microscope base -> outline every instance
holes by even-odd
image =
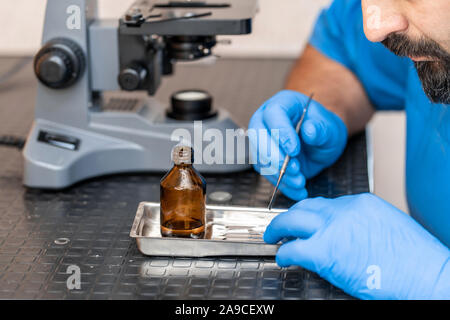
[[[250,169],[248,153],[242,154],[234,151],[232,155],[223,150],[227,144],[223,141],[221,150],[217,147],[212,153],[215,163],[211,163],[211,142],[216,140],[209,137],[206,142],[201,141],[201,155],[195,149],[196,134],[193,123],[163,123],[155,124],[144,130],[135,126],[126,128],[115,125],[116,121],[125,122],[119,116],[106,118],[101,122],[92,122],[88,128],[82,129],[40,119],[35,121],[29,135],[23,152],[24,158],[24,185],[28,187],[50,189],[60,189],[68,187],[77,182],[90,178],[105,175],[130,172],[159,172],[164,173],[172,167],[170,156],[172,148],[179,142],[171,140],[171,133],[176,129],[183,128],[190,132],[194,138],[195,160],[194,167],[203,173],[230,173]],[[217,119],[202,122],[202,130],[213,129],[216,134],[225,138],[227,130],[240,128],[221,113]],[[247,151],[248,142],[245,136],[245,145]],[[111,125],[107,125],[107,120],[111,120]],[[204,153],[210,154],[208,158]]]

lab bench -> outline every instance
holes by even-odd
[[[349,299],[350,297],[315,274],[298,267],[278,268],[273,257],[250,257],[184,258],[143,256],[129,235],[138,204],[142,201],[159,201],[159,184],[162,174],[136,173],[100,177],[79,183],[68,189],[57,191],[47,191],[25,188],[22,184],[22,156],[18,150],[0,146],[0,298],[37,299]],[[214,96],[214,106],[228,109],[239,124],[245,127],[252,114],[262,102],[282,88],[284,79],[294,61],[286,59],[221,59],[211,66],[196,64],[177,66],[176,75],[164,81],[156,96],[160,100],[166,102],[172,92],[180,89],[193,88],[206,89]],[[363,133],[350,140],[344,153],[337,163],[306,184],[310,195],[332,197],[369,191],[366,138]],[[12,134],[25,137],[31,125],[36,88],[36,82],[30,62],[24,69],[0,85],[0,135]],[[224,191],[232,194],[231,205],[258,207],[266,207],[273,187],[267,181],[252,170],[231,174],[204,175],[207,181],[207,192]],[[81,273],[81,289],[68,290],[67,283],[69,266],[77,266]],[[0,58],[0,75],[16,63],[19,58]],[[295,202],[279,195],[274,207],[287,208]]]

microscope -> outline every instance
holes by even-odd
[[[258,11],[258,0],[212,0],[200,1],[138,0],[118,19],[97,19],[97,0],[47,0],[42,45],[34,60],[34,70],[39,81],[38,85],[34,121],[23,152],[24,160],[24,185],[36,188],[61,189],[88,178],[104,175],[131,172],[154,172],[167,171],[170,167],[170,154],[177,141],[173,141],[173,131],[183,129],[195,136],[195,125],[201,123],[202,130],[218,130],[224,138],[227,131],[240,129],[225,110],[213,108],[211,95],[201,90],[181,91],[173,95],[171,106],[165,106],[152,97],[158,89],[163,76],[173,74],[176,61],[192,61],[211,56],[218,35],[238,35],[251,33],[252,19]],[[215,157],[223,160],[212,164],[200,163],[195,166],[201,172],[229,173],[249,169],[249,152],[243,154],[216,149]],[[139,91],[148,93],[141,97],[105,98],[105,93],[117,91]],[[195,158],[201,157],[203,150],[196,149],[194,144]]]

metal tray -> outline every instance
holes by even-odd
[[[274,209],[270,211],[266,208],[259,208],[206,205],[206,224],[205,237],[201,239],[169,238],[162,237],[160,231],[160,203],[140,202],[129,237],[135,238],[140,252],[146,255],[155,256],[197,257],[218,256],[274,256],[279,246],[267,244],[263,241],[262,236],[266,227],[277,214],[286,211],[286,209]]]

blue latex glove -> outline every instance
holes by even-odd
[[[279,249],[276,258],[277,263],[283,267],[297,265],[317,273],[323,278],[355,297],[367,299],[450,299],[450,250],[410,217],[383,200],[371,194],[352,195],[334,199],[316,198],[303,200],[295,205],[288,211],[275,217],[268,227],[264,235],[264,240],[269,243],[276,243],[283,238],[297,238],[282,245]]]
[[[254,135],[248,134],[253,158],[256,163],[254,167],[256,171],[263,174],[272,184],[276,184],[279,172],[286,154],[292,157],[279,189],[287,196],[298,201],[307,197],[305,186],[306,179],[314,176],[337,160],[344,150],[347,139],[347,128],[339,117],[326,109],[316,101],[311,102],[300,131],[301,141],[295,130],[296,125],[300,119],[304,107],[308,99],[306,95],[293,91],[285,90],[278,93],[262,105],[255,113],[249,122],[249,130],[258,133]],[[260,150],[260,129],[269,134],[271,129],[279,129],[279,148],[274,147],[274,143],[267,147],[272,152],[268,155]],[[261,169],[272,165],[276,170],[270,174],[264,175]]]

